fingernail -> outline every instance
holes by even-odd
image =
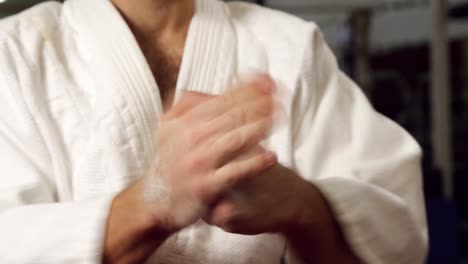
[[[255,75],[256,76],[252,79],[251,83],[254,87],[260,90],[261,92],[266,93],[270,93],[274,92],[275,88],[275,84],[273,80],[270,76],[266,74],[259,73]]]

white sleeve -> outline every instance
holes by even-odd
[[[296,96],[295,120],[294,157],[295,167],[300,174],[315,184],[327,198],[348,242],[357,255],[366,263],[393,263],[407,264],[424,263],[427,249],[427,231],[422,186],[420,147],[410,135],[395,123],[375,111],[359,88],[339,70],[334,56],[326,44],[317,28],[314,25],[304,56],[304,63]]]
[[[16,45],[9,45],[0,38],[0,178],[0,263],[24,264],[29,263],[45,263],[49,264],[60,263],[100,263],[105,227],[109,206],[113,197],[104,197],[89,201],[62,203],[58,202],[56,183],[57,177],[66,177],[66,175],[54,175],[52,168],[54,163],[49,156],[48,147],[44,141],[36,119],[34,115],[40,113],[32,113],[24,97],[24,89],[36,89],[35,84],[27,81],[34,70],[24,59],[25,55]]]

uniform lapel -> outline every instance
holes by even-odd
[[[204,93],[215,94],[222,93],[227,87],[236,72],[236,39],[234,30],[229,19],[229,14],[225,3],[215,0],[198,0],[196,3],[196,12],[192,21],[188,35],[186,44],[177,87],[179,98],[182,90],[187,90],[196,91]]]
[[[162,113],[162,105],[157,84],[133,34],[117,10],[109,0],[71,0],[65,3],[65,11],[76,33],[76,39],[86,52],[88,69],[95,83],[92,116],[93,127],[87,149],[78,164],[74,177],[75,197],[84,198],[98,194],[105,190],[112,192],[123,189],[132,181],[143,175],[150,166],[154,158],[155,152],[153,139],[157,129],[158,118]],[[196,11],[189,30],[177,86],[177,98],[184,89],[208,93],[220,93],[235,70],[234,34],[227,18],[227,12],[224,3],[213,0],[197,0]]]

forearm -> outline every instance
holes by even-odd
[[[112,204],[108,219],[107,226],[103,258],[103,263],[144,263],[166,239],[170,236],[171,232],[164,226],[162,215],[161,218],[155,217],[153,210],[149,211],[146,205],[138,198],[140,190],[139,185],[142,183],[138,183],[121,193],[115,198]]]
[[[302,213],[297,216],[288,227],[285,233],[291,247],[299,257],[307,263],[362,263],[354,254],[346,241],[342,232],[338,224],[335,219],[328,202],[318,189],[312,183],[304,182],[304,196]]]

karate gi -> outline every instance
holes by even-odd
[[[55,2],[44,3],[0,22],[0,263],[97,263],[101,260],[106,220],[113,197],[145,174],[158,150],[154,148],[154,139],[162,109],[157,83],[132,33],[115,7],[107,0],[69,0],[62,4]],[[215,0],[196,0],[196,13],[191,22],[176,88],[178,98],[184,90],[222,95],[239,75],[253,69],[271,74],[282,88],[281,103],[285,121],[264,144],[267,148],[276,152],[281,163],[316,185],[328,199],[348,242],[357,255],[368,263],[422,263],[426,254],[427,238],[420,163],[421,150],[411,136],[396,124],[375,112],[358,87],[339,70],[337,63],[316,25],[284,13],[245,3],[226,3]],[[264,264],[279,263],[283,254],[292,255],[284,238],[278,234],[251,236],[230,234],[201,221],[169,238],[147,263],[203,263]]]

